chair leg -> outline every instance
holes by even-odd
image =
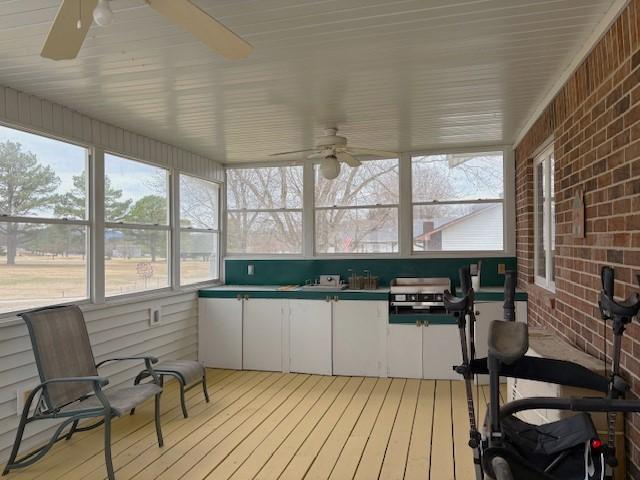
[[[79,420],[75,420],[72,425],[68,433],[65,438],[66,441],[69,441],[75,432],[79,422]]]
[[[6,464],[2,474],[3,476],[8,474],[17,457],[19,450],[20,445],[23,437],[27,419],[28,413],[29,405],[26,405],[21,416],[20,422],[16,433],[16,437],[14,443],[10,456]]]
[[[164,443],[162,434],[160,418],[160,393],[155,396],[155,423],[158,442],[159,447],[162,447]]]
[[[207,404],[210,401],[208,391],[207,389],[206,372],[205,373],[203,376],[202,382],[203,390],[206,402]]]
[[[105,460],[108,478],[110,480],[115,480],[115,476],[113,467],[111,449],[111,413],[105,415],[104,430],[104,444]]]
[[[179,380],[180,386],[180,399],[183,416],[185,419],[188,418],[188,414],[186,406],[185,395],[185,388],[184,384],[180,381]]]

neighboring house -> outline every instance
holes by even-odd
[[[481,205],[476,209],[464,216],[445,220],[438,225],[434,222],[422,222],[421,227],[414,228],[414,233],[417,229],[423,231],[419,234],[414,236],[414,244],[419,250],[436,251],[479,250],[503,250],[502,204],[491,204],[489,205]]]

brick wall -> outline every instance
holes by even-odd
[[[593,355],[603,359],[604,346],[604,328],[597,309],[597,298],[600,287],[599,271],[603,264],[615,266],[617,276],[616,293],[621,296],[638,289],[634,275],[640,272],[640,0],[632,0],[516,147],[517,253],[520,285],[529,291],[529,319],[532,324],[553,330],[566,340]],[[553,296],[533,284],[533,153],[550,135],[554,135],[556,206],[556,292]],[[623,345],[622,364],[624,375],[632,384],[633,395],[640,396],[640,326],[636,323],[629,328]],[[640,478],[640,414],[627,418],[626,431],[631,478]],[[574,192],[581,187],[585,193],[586,219],[586,239],[574,238],[571,233],[572,219],[571,205]],[[611,351],[611,333],[609,328],[607,351]]]

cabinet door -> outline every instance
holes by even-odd
[[[289,344],[290,360],[289,371],[294,372],[332,375],[332,360],[331,303],[323,300],[290,300],[289,307],[289,321],[290,327]]]
[[[234,298],[207,298],[199,300],[199,346],[198,350],[199,360],[207,367],[237,369],[242,369],[242,301]]]
[[[243,323],[243,369],[250,370],[282,371],[282,330],[283,300],[275,299],[249,299],[244,300]]]
[[[389,324],[387,327],[387,371],[389,377],[412,378],[422,378],[422,328],[413,324]]]
[[[377,301],[360,301],[354,300],[348,301],[340,300],[333,303],[333,374],[338,375],[361,376],[386,376],[385,356],[385,329],[387,321],[387,313],[388,303]]]
[[[423,363],[423,370],[422,374],[424,379],[437,379],[462,380],[462,376],[455,372],[452,367],[462,363],[461,349],[457,325],[441,325],[433,324],[431,325],[422,327]]]

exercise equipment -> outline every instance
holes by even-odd
[[[447,291],[444,298],[446,310],[457,317],[462,357],[462,364],[452,368],[464,378],[469,418],[469,445],[473,450],[476,480],[576,480],[613,479],[616,463],[615,448],[615,426],[616,412],[640,412],[640,401],[624,400],[628,385],[620,375],[620,359],[621,343],[625,328],[640,311],[640,297],[636,292],[621,302],[614,298],[614,270],[610,267],[603,267],[601,276],[603,288],[599,298],[599,306],[603,320],[612,322],[613,344],[611,374],[607,377],[572,362],[525,356],[528,349],[528,329],[526,323],[515,322],[515,272],[506,272],[505,279],[504,319],[490,322],[487,357],[475,359],[475,329],[474,292],[471,286],[470,268],[466,266],[460,269],[461,297],[456,297]],[[594,390],[606,396],[595,398],[571,398],[537,397],[522,399],[500,405],[500,380],[503,376],[539,381]],[[475,375],[489,374],[490,399],[482,429],[478,428],[474,405],[473,384]],[[532,409],[550,409],[573,411],[576,415],[543,425],[533,425],[518,419],[516,413]],[[588,412],[608,412],[607,443],[603,442],[598,435]]]

